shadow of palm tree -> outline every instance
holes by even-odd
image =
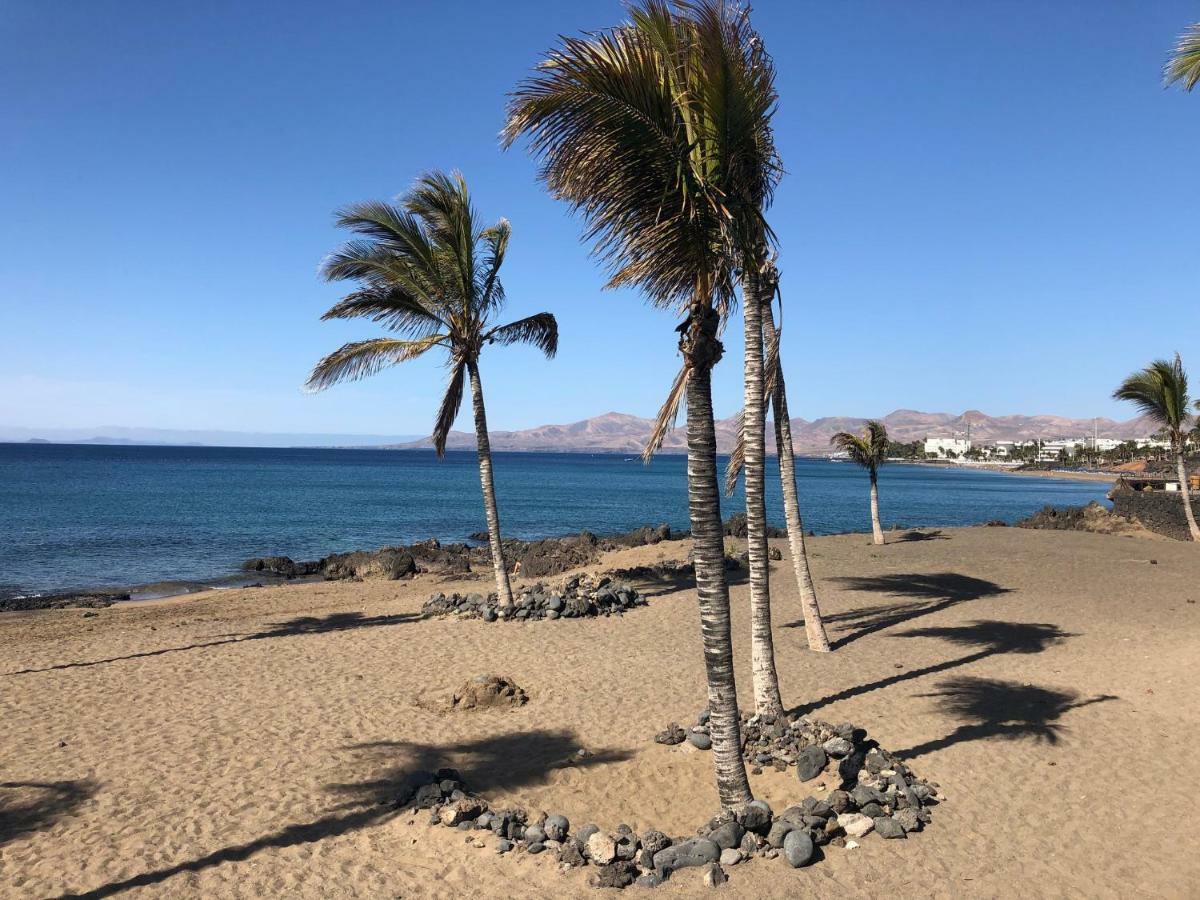
[[[900,633],[894,637],[917,637],[938,638],[960,646],[979,647],[975,652],[842,690],[801,705],[790,711],[790,715],[806,715],[829,704],[976,662],[994,655],[1013,653],[1037,653],[1077,635],[1063,631],[1055,625],[1044,623],[1025,623],[990,620],[980,620],[966,625],[915,629]]]
[[[16,781],[0,782],[0,846],[23,834],[50,827],[60,818],[71,813],[95,794],[98,788],[97,783],[87,780],[50,782]]]
[[[950,539],[939,529],[927,531],[911,530],[889,538],[889,543],[921,542],[923,541],[944,540]]]
[[[1006,593],[1010,590],[993,582],[957,573],[948,572],[899,574],[866,577],[852,576],[830,579],[848,590],[889,594],[894,596],[912,598],[914,602],[884,604],[823,616],[826,625],[848,633],[832,642],[834,650],[868,635],[959,604]],[[792,628],[804,627],[801,619],[782,626]]]
[[[1118,699],[1115,695],[1105,694],[1079,701],[1077,692],[1000,680],[964,677],[942,681],[937,691],[919,696],[939,699],[939,709],[963,722],[949,735],[897,752],[897,757],[909,759],[967,741],[989,739],[1012,740],[1027,739],[1057,745],[1064,727],[1059,721],[1067,712],[1097,703]]]
[[[626,581],[634,587],[645,597],[664,596],[681,591],[695,589],[694,566],[690,563],[661,563],[652,565],[642,565],[615,570],[605,573],[617,580]],[[738,585],[748,582],[748,570],[740,565],[726,565],[726,580],[729,585]]]
[[[631,758],[630,751],[608,750],[578,755],[579,746],[572,732],[537,730],[516,732],[485,739],[441,746],[398,741],[359,744],[345,748],[360,753],[354,767],[368,773],[362,780],[327,785],[326,790],[342,800],[317,819],[292,824],[247,842],[225,847],[211,853],[82,892],[65,894],[60,897],[97,900],[135,888],[158,884],[185,872],[198,872],[226,863],[246,860],[262,850],[309,844],[376,825],[406,811],[396,803],[405,786],[422,773],[446,766],[458,768],[468,789],[479,793],[502,792],[542,782],[550,768],[573,766],[583,768]]]
[[[214,640],[179,646],[168,647],[102,659],[64,663],[40,668],[30,668],[1,674],[6,677],[77,668],[84,668],[124,661],[147,658],[252,641],[395,625],[422,620],[423,614],[412,613],[372,616],[366,616],[358,612],[339,612],[320,617],[300,617],[273,625],[263,631],[255,633],[222,635]]]

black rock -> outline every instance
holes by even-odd
[[[569,831],[569,821],[565,816],[557,815],[549,815],[543,824],[543,828],[548,839],[561,842],[565,839]]]
[[[571,840],[564,843],[558,855],[558,861],[572,867],[580,867],[586,864],[582,845],[576,840]]]
[[[787,834],[797,828],[795,824],[782,818],[778,818],[772,823],[766,839],[769,846],[776,849],[782,848],[784,840]]]
[[[874,817],[875,828],[875,832],[883,838],[888,839],[906,838],[906,833],[900,822],[890,816]]]
[[[731,821],[720,826],[709,833],[707,837],[722,849],[731,849],[739,846],[743,836],[746,832],[742,825],[735,821]]]
[[[700,750],[709,750],[712,745],[712,740],[710,735],[706,733],[693,731],[688,734],[687,739],[693,746]]]
[[[805,748],[797,755],[797,775],[800,781],[805,782],[817,778],[824,770],[828,762],[828,758],[823,748],[819,746],[810,746]]]

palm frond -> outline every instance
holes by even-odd
[[[745,464],[745,442],[744,409],[737,412],[735,428],[735,441],[726,468],[724,480],[724,492],[727,497],[733,495],[736,489],[738,478]]]
[[[1191,91],[1200,81],[1200,22],[1191,26],[1181,35],[1164,71],[1164,81],[1169,86],[1179,82],[1185,91]]]
[[[1189,421],[1189,408],[1192,402],[1188,394],[1188,377],[1177,352],[1172,360],[1159,359],[1125,379],[1113,394],[1114,399],[1131,402],[1144,414],[1168,430],[1174,440]]]
[[[450,375],[444,395],[436,417],[432,436],[435,449],[439,458],[444,457],[447,438],[460,409],[464,393],[464,373],[466,369],[466,361],[458,356],[454,356],[450,363]]]
[[[690,371],[686,361],[681,367],[664,402],[657,415],[654,427],[641,454],[642,460],[648,463],[661,447],[667,435],[675,428],[680,410],[684,402]]]
[[[385,368],[418,357],[433,347],[447,342],[448,336],[441,334],[435,334],[416,340],[401,340],[380,338],[349,343],[323,358],[314,368],[305,385],[306,389],[312,392],[319,391],[343,381],[355,380],[375,374]]]
[[[479,299],[477,294],[475,246],[482,234],[476,223],[476,215],[465,180],[460,172],[445,173],[435,171],[422,175],[411,190],[404,195],[403,202],[407,211],[421,220],[433,243],[452,263],[449,267],[456,282],[456,298],[465,304],[474,305]]]
[[[362,317],[380,323],[391,330],[415,338],[425,337],[441,329],[446,324],[435,311],[428,308],[414,296],[399,287],[383,285],[376,287],[368,287],[347,295],[322,316],[322,320],[342,319]]]
[[[519,343],[531,344],[539,349],[549,358],[553,358],[557,352],[558,334],[556,319],[551,313],[543,312],[492,329],[483,336],[486,341],[504,345]]]
[[[500,268],[503,263],[511,235],[511,225],[506,219],[502,219],[482,233],[481,237],[488,249],[488,256],[484,259],[482,280],[479,290],[479,301],[483,309],[489,311],[499,310],[503,306],[505,298],[503,287],[498,277]]]

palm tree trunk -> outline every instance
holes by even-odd
[[[774,655],[770,600],[768,544],[766,532],[765,483],[765,418],[763,388],[763,330],[764,280],[759,272],[747,274],[743,282],[744,312],[744,468],[751,618],[751,663],[756,714],[773,718],[784,714]]]
[[[481,484],[484,501],[487,527],[499,602],[505,607],[513,607],[513,598],[508,573],[503,556],[499,519],[494,486],[490,446],[482,388],[477,363],[471,360],[468,364],[476,432]]]
[[[753,799],[741,753],[740,724],[733,660],[729,597],[724,568],[724,546],[717,477],[716,444],[711,395],[711,369],[723,352],[717,335],[719,319],[707,304],[695,304],[680,343],[690,369],[687,390],[688,472],[689,511],[694,545],[693,552],[710,713],[709,724],[719,798],[725,808]]]
[[[1187,479],[1187,475],[1183,450],[1181,448],[1176,451],[1176,462],[1177,472],[1180,484],[1180,489],[1191,540],[1195,542],[1200,540],[1200,532],[1198,528],[1191,502],[1190,489]]]
[[[791,556],[799,591],[800,603],[810,650],[828,653],[831,649],[823,622],[807,555],[804,531],[799,504],[795,470],[794,446],[791,432],[782,362],[778,359],[772,400],[774,411],[774,422],[786,523]],[[769,299],[763,304],[763,329],[767,341],[772,344],[776,339],[771,307]]]
[[[878,497],[877,474],[873,469],[870,473],[870,500],[873,540],[876,545],[882,545],[885,543],[883,533],[880,522]]]

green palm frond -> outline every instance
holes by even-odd
[[[887,461],[889,442],[886,429],[882,422],[872,420],[867,422],[862,435],[845,432],[840,432],[832,436],[831,444],[839,450],[845,453],[852,461],[873,473]]]
[[[380,323],[391,330],[415,338],[425,337],[447,325],[436,312],[428,308],[415,297],[399,287],[384,286],[368,287],[347,295],[322,316],[322,320],[343,319],[361,317]]]
[[[483,230],[476,225],[476,214],[462,173],[456,171],[451,173],[431,172],[420,177],[414,186],[404,197],[404,204],[407,211],[421,220],[433,244],[446,255],[457,284],[457,296],[462,300],[478,300],[476,292],[476,245]]]
[[[456,356],[450,360],[450,378],[436,417],[432,436],[435,449],[439,458],[444,457],[447,438],[460,409],[464,393],[464,374],[467,366],[465,360]]]
[[[483,231],[481,237],[488,250],[488,254],[483,263],[483,277],[479,288],[480,302],[485,309],[498,308],[502,307],[505,299],[503,288],[498,279],[499,270],[504,260],[511,234],[510,222],[503,218],[495,225]]]
[[[542,312],[495,328],[483,335],[486,341],[504,345],[519,343],[531,344],[539,349],[549,358],[553,358],[557,352],[558,334],[556,319],[551,313]]]
[[[1145,415],[1168,430],[1174,442],[1189,422],[1189,408],[1192,402],[1188,395],[1188,378],[1177,352],[1172,360],[1161,359],[1153,361],[1150,365],[1126,378],[1113,394],[1114,399],[1131,402]]]
[[[400,340],[381,338],[349,343],[325,357],[315,366],[306,383],[306,389],[313,392],[319,391],[343,381],[356,380],[375,374],[387,367],[416,358],[435,346],[448,343],[448,335],[435,334],[416,340]]]
[[[1191,91],[1200,81],[1200,22],[1191,26],[1181,35],[1164,72],[1165,83],[1169,86],[1179,82],[1185,91]]]

